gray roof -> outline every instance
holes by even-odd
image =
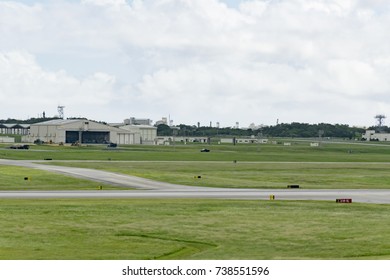
[[[4,123],[0,123],[0,127],[3,128],[23,128],[25,129],[30,128],[30,124],[14,124]]]
[[[79,119],[72,119],[68,120],[60,119],[57,119],[53,120],[37,123],[33,125],[61,125],[74,123],[82,121],[87,121],[89,120]]]

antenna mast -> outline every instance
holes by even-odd
[[[64,110],[65,106],[60,105],[57,107],[58,115],[59,113],[59,118],[64,119]]]
[[[386,116],[382,114],[379,114],[374,117],[377,119],[378,125],[378,129],[381,130],[383,125],[383,121],[386,117]]]

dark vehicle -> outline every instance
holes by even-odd
[[[27,149],[25,150],[29,149],[29,145],[14,145],[9,148],[11,149]]]
[[[115,143],[110,143],[106,146],[109,148],[116,148],[117,146],[117,144]]]
[[[210,152],[210,150],[205,148],[203,149],[201,149],[200,152]]]

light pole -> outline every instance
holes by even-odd
[[[258,135],[258,143],[257,152],[261,151],[260,150],[260,144],[262,137],[262,132],[260,128],[260,132],[259,130],[257,137]]]

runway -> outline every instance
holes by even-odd
[[[91,169],[58,166],[39,164],[39,162],[14,160],[0,160],[0,164],[20,166],[39,169],[63,174],[124,187],[124,191],[108,191],[104,190],[92,191],[0,191],[0,198],[79,198],[198,198],[221,199],[240,199],[263,200],[270,200],[270,195],[274,195],[276,200],[313,200],[334,201],[337,199],[350,198],[354,202],[390,204],[390,190],[376,189],[371,190],[365,189],[345,190],[323,189],[319,190],[307,189],[242,189],[195,187],[159,182],[132,176]]]

